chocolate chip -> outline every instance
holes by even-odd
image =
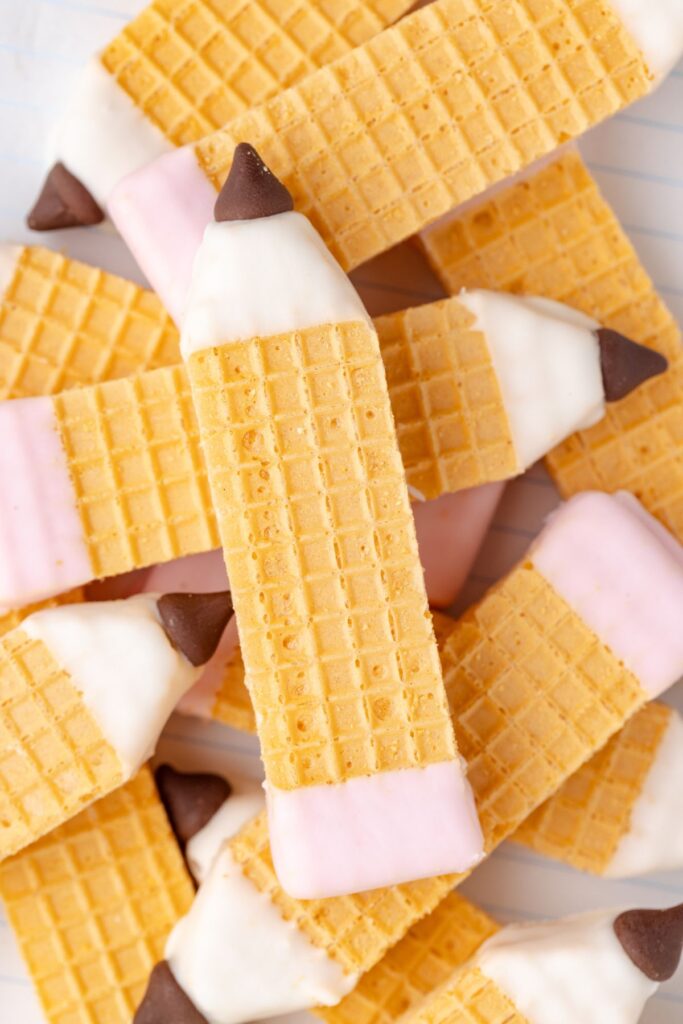
[[[624,950],[635,965],[651,980],[661,982],[670,979],[678,968],[683,946],[683,903],[666,910],[634,910],[625,912],[618,916],[614,923],[614,930]]]
[[[134,1017],[133,1024],[208,1024],[207,1020],[198,1010],[175,979],[167,962],[162,960],[152,971],[144,997]]]
[[[221,776],[210,773],[190,773],[180,772],[165,763],[155,770],[156,784],[174,832],[182,847],[208,823],[230,795],[231,789],[229,782]]]
[[[220,593],[198,594],[173,593],[164,595],[156,602],[165,632],[175,648],[183,653],[193,666],[199,666],[207,663],[216,651],[224,630],[232,614],[232,605],[230,591]]]
[[[42,190],[33,208],[27,218],[28,227],[36,231],[47,231],[65,228],[96,225],[104,220],[104,213],[89,191],[62,163],[56,163],[48,174]]]
[[[214,210],[215,221],[222,222],[261,219],[293,210],[293,200],[288,190],[270,170],[253,147],[246,143],[240,143],[236,148],[228,177],[217,199]]]
[[[601,328],[596,331],[599,343],[601,367],[605,396],[608,402],[617,401],[623,398],[648,379],[663,373],[668,368],[668,362],[663,355],[647,347],[634,342],[617,332],[606,328]]]

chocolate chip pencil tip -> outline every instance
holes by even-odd
[[[207,1020],[197,1009],[176,980],[167,962],[163,960],[152,970],[144,997],[134,1016],[133,1024],[208,1024]]]
[[[288,190],[270,170],[253,147],[247,143],[241,143],[236,147],[230,171],[216,202],[214,210],[215,222],[222,222],[261,219],[293,210],[293,200]]]
[[[663,910],[648,910],[638,909],[625,912],[619,915],[614,922],[614,930],[624,950],[635,965],[652,981],[663,982],[672,977],[677,970],[683,949],[683,903],[671,908]]]
[[[596,333],[599,342],[601,367],[605,396],[608,402],[620,400],[648,379],[663,373],[668,368],[668,361],[662,354],[635,342],[615,331],[607,328],[599,328]]]
[[[100,223],[104,220],[104,213],[89,191],[62,163],[58,162],[50,170],[37,201],[27,217],[27,225],[34,231],[46,231],[83,226],[90,226]]]
[[[158,790],[173,830],[182,847],[209,822],[231,794],[231,786],[224,777],[211,773],[197,773],[181,772],[166,763],[156,768],[155,777]]]
[[[196,667],[206,664],[216,651],[224,630],[232,614],[232,604],[230,591],[216,593],[198,594],[175,593],[162,595],[156,602],[163,627],[169,639],[175,648],[185,655],[189,662]]]

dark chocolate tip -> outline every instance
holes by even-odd
[[[216,222],[224,222],[261,219],[293,210],[293,200],[288,190],[270,170],[253,147],[247,143],[240,143],[236,148],[229,174],[215,204],[214,215]]]
[[[163,627],[173,646],[185,655],[192,665],[197,667],[207,663],[215,652],[225,628],[232,614],[232,604],[230,591],[216,593],[198,594],[175,593],[162,595],[158,600],[157,604]]]
[[[207,1020],[198,1010],[175,979],[167,962],[163,960],[152,969],[144,997],[134,1016],[133,1024],[208,1024]]]
[[[657,982],[663,982],[672,977],[678,968],[683,948],[683,903],[666,910],[647,910],[639,909],[625,912],[618,916],[614,923],[614,930],[624,950],[635,965],[650,979]]]
[[[28,227],[36,231],[46,231],[99,224],[104,220],[104,213],[89,191],[62,163],[56,163],[48,174],[41,192],[33,208],[27,216]]]
[[[231,786],[224,777],[211,773],[187,773],[178,771],[165,763],[155,770],[155,777],[160,796],[175,835],[182,847],[208,823],[231,794]]]
[[[648,379],[663,373],[668,368],[668,361],[661,353],[635,342],[615,331],[605,328],[599,328],[596,332],[599,342],[601,367],[605,396],[608,402],[619,401]]]

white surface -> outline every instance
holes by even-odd
[[[547,924],[527,922],[505,928],[486,943],[475,958],[475,964],[511,999],[528,1024],[636,1024],[646,1002],[658,988],[631,961],[620,944],[613,929],[614,913],[599,911]]]
[[[181,334],[181,350],[186,360],[193,353],[225,343],[253,338],[274,336],[293,329],[301,329],[333,322],[368,321],[368,316],[356,291],[307,218],[292,211],[261,219],[209,224],[196,257]]]
[[[270,1014],[285,1013],[314,1005],[334,1005],[354,987],[356,979],[318,948],[291,922],[285,921],[266,893],[261,892],[245,876],[226,845],[217,857],[189,912],[175,927],[166,945],[166,957],[176,979],[210,1024],[244,1024]]]
[[[605,408],[599,346],[594,330],[598,325],[594,320],[558,303],[542,299],[508,295],[482,290],[461,292],[458,300],[475,316],[477,329],[484,334],[500,386],[520,470],[526,469],[576,429],[589,427],[603,417]]]
[[[642,50],[653,72],[659,75],[666,74],[677,62],[683,52],[683,5],[680,0],[611,0],[613,6],[619,13],[623,21]]]
[[[85,60],[120,29],[126,17],[145,6],[141,0],[0,0],[0,184],[0,239],[41,242],[139,279],[135,266],[120,241],[106,227],[39,237],[25,229],[22,221],[41,184],[46,168],[45,151],[49,130]],[[679,319],[683,319],[683,64],[649,98],[590,134],[582,147],[591,168],[631,236],[665,300]],[[683,870],[643,880],[607,882],[577,873],[511,845],[489,857],[462,889],[502,921],[536,920],[605,906],[646,905],[663,907],[683,900]],[[494,524],[459,603],[464,608],[520,557],[558,497],[546,474],[537,467],[507,489]],[[159,755],[180,767],[210,770],[218,766],[255,777],[261,776],[255,741],[234,731],[175,716],[162,737]],[[7,924],[0,918],[0,1004],[3,1020],[45,1024]],[[353,274],[365,299],[377,312],[438,297],[438,289],[418,287],[413,281],[387,286],[372,266]],[[642,1018],[643,1024],[679,1024],[683,1015],[683,971],[650,1001]],[[280,1024],[312,1024],[314,1018],[304,1013],[280,1018]],[[671,698],[683,709],[681,688]]]
[[[192,666],[183,655],[174,649],[160,623],[155,597],[147,594],[121,601],[66,605],[36,612],[21,623],[23,631],[46,645],[57,662],[68,672],[105,737],[118,753],[127,777],[131,777],[154,752],[160,733],[181,697],[199,677],[201,670]]]
[[[53,160],[60,160],[86,187],[103,208],[112,189],[123,177],[174,148],[158,128],[141,113],[127,94],[105,69],[99,59],[93,57],[85,66],[73,89],[54,133]]]
[[[606,871],[607,876],[616,878],[674,868],[683,863],[683,816],[681,812],[681,786],[683,782],[683,719],[674,713],[668,725],[641,793],[632,811],[629,831],[624,835]]]
[[[193,876],[198,882],[202,882],[207,876],[216,855],[225,841],[233,836],[249,821],[265,808],[265,798],[262,786],[255,780],[237,778],[230,774],[231,792],[228,798],[205,826],[188,841],[186,848],[185,855]]]

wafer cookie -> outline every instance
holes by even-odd
[[[181,338],[236,614],[248,685],[255,708],[264,765],[274,857],[283,888],[302,899],[337,895],[470,867],[481,855],[481,838],[470,792],[457,756],[430,619],[408,495],[376,333],[357,294],[308,221],[292,209],[291,197],[250,146],[240,147],[198,256]]]
[[[123,601],[65,605],[36,611],[0,640],[0,674],[3,682],[0,706],[0,860],[30,844],[133,776],[153,750],[162,728],[179,699],[199,677],[202,665],[211,657],[230,614],[230,601],[223,595],[167,595],[160,598],[144,595]]]
[[[681,549],[632,497],[591,494],[574,498],[555,515],[533,545],[526,559],[458,622],[445,643],[442,656],[458,738],[468,766],[484,832],[486,849],[491,851],[613,735],[649,699],[678,678],[683,662],[681,642],[666,620],[640,614],[650,606],[653,586],[662,598],[661,609],[681,608],[683,580]],[[221,903],[222,945],[215,946],[215,931],[209,936],[206,921],[222,876],[256,888],[268,900],[269,918],[281,930],[283,918],[345,972],[346,984],[372,969],[415,923],[431,911],[464,876],[451,876],[353,896],[311,901],[294,900],[278,884],[269,848],[265,817],[250,824],[231,842],[202,903],[194,905],[185,925],[168,948],[163,978],[178,971],[182,997],[202,1008],[206,992],[218,993],[222,1014],[235,1022],[310,1005],[311,989],[319,975],[319,960],[304,960],[305,992],[286,990],[286,1005],[262,1005],[272,991],[265,985],[247,1001],[231,1002],[233,990],[222,974],[227,963],[245,977],[262,961],[262,944],[246,948],[240,915],[229,910],[233,902]],[[328,1004],[342,993],[343,981],[337,974],[324,993]],[[207,936],[211,938],[217,971],[208,966]],[[631,552],[630,563],[623,565],[622,550]],[[595,578],[603,582],[596,598]],[[160,982],[153,976],[151,993]]]
[[[349,270],[419,230],[448,210],[556,148],[647,92],[653,79],[639,45],[614,8],[600,0],[508,0],[502,8],[496,0],[437,0],[257,108],[232,120],[225,128],[130,175],[109,196],[109,212],[157,292],[176,319],[182,313],[194,256],[239,142],[250,141],[291,192],[298,210],[308,216],[344,269]]]
[[[149,972],[162,954],[170,929],[189,908],[195,891],[159,799],[149,769],[145,768],[131,781],[17,855],[0,863],[0,895],[49,1024],[70,1024],[74,1021],[105,1021],[109,1024],[129,1024],[144,991]]]
[[[112,188],[129,173],[176,147],[193,142],[364,42],[407,11],[411,0],[337,0],[323,3],[298,0],[154,0],[99,53],[87,63],[54,134],[53,154],[56,162],[28,219],[31,228],[42,230],[98,223]]]
[[[504,927],[484,943],[470,961],[400,1018],[402,1024],[557,1024],[596,1021],[610,1018],[617,1024],[638,1024],[645,1005],[661,983],[672,977],[678,968],[683,944],[683,904],[666,910],[599,911],[550,922],[532,922]]]
[[[678,539],[683,539],[683,363],[680,334],[673,317],[656,290],[624,232],[578,154],[569,152],[531,175],[482,200],[422,235],[422,243],[432,266],[449,292],[457,293],[462,287],[483,287],[547,297],[564,302],[629,337],[667,355],[669,371],[610,408],[601,423],[568,439],[547,457],[547,466],[564,496],[590,489],[629,489]]]

